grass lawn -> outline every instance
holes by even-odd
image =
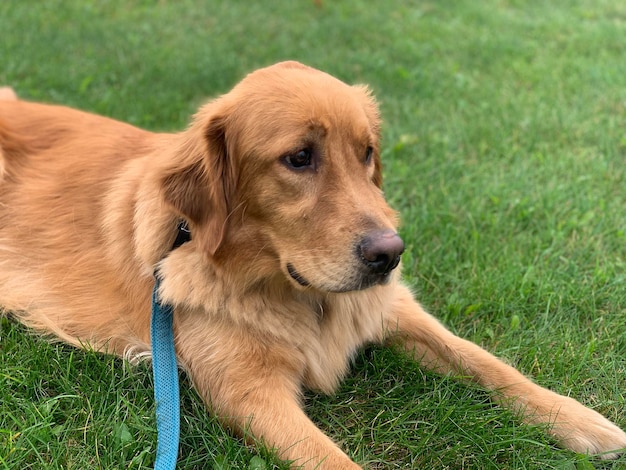
[[[226,91],[249,70],[288,58],[298,59],[353,83],[369,83],[381,102],[384,121],[385,192],[401,213],[407,250],[403,258],[405,275],[427,308],[455,332],[484,346],[551,389],[577,398],[626,429],[626,3],[617,0],[503,1],[299,1],[245,2],[241,1],[5,0],[0,2],[0,84],[10,84],[25,98],[65,104],[100,113],[155,130],[181,130],[196,107],[207,98]],[[521,425],[513,415],[492,404],[482,390],[424,372],[397,352],[371,347],[356,357],[353,373],[334,397],[307,394],[306,407],[312,418],[356,459],[372,468],[529,469],[625,469],[626,459],[606,463],[559,449],[540,429]],[[147,367],[41,340],[6,318],[0,322],[0,469],[145,469],[153,466],[156,441],[151,373]],[[271,452],[248,447],[220,427],[184,381],[180,469],[283,468]]]

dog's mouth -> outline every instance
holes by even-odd
[[[292,279],[293,279],[300,285],[304,287],[308,287],[311,285],[295,268],[291,263],[287,263],[287,270]]]
[[[342,293],[354,291],[358,291],[366,289],[376,285],[383,285],[389,282],[392,270],[382,274],[373,275],[375,274],[359,275],[354,278],[346,280],[346,282],[339,285],[332,285],[318,286],[317,288],[323,291],[335,293]],[[306,288],[314,287],[312,283],[308,281],[305,277],[301,275],[291,263],[289,263],[285,266],[290,277],[299,285]]]

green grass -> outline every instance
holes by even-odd
[[[384,1],[295,2],[191,1],[0,1],[0,83],[12,85],[25,98],[61,103],[101,113],[155,130],[180,130],[199,103],[228,89],[250,69],[293,57],[349,81],[370,83],[380,100],[384,119],[385,190],[389,199],[401,212],[407,251],[404,257],[405,274],[426,306],[456,332],[497,353],[543,385],[578,398],[626,429],[626,3],[606,0],[511,1]],[[371,347],[356,358],[353,374],[334,397],[307,395],[307,412],[354,457],[374,468],[553,469],[626,468],[626,459],[604,463],[560,449],[539,429],[520,425],[515,417],[492,404],[481,390],[424,372],[397,352]],[[0,325],[0,469],[139,469],[153,466],[156,439],[151,377],[146,367],[40,340],[15,324],[3,319]],[[205,411],[197,397],[184,382],[180,468],[269,468],[279,464],[270,452],[248,447],[230,436]]]

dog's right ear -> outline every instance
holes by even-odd
[[[201,109],[190,128],[182,134],[185,139],[179,151],[183,154],[175,157],[187,163],[166,176],[162,181],[164,199],[178,214],[190,223],[193,236],[210,255],[214,255],[222,243],[227,231],[227,218],[230,211],[230,204],[234,189],[235,177],[229,161],[226,140],[226,116],[209,113],[207,109]]]

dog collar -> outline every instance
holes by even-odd
[[[180,220],[177,227],[177,233],[172,249],[173,250],[179,247],[183,244],[191,240],[191,233],[188,224],[185,220]]]
[[[178,454],[180,431],[180,398],[177,361],[175,353],[173,329],[173,305],[160,303],[159,294],[161,278],[158,269],[155,273],[155,282],[152,297],[151,330],[152,364],[156,410],[157,432],[157,451],[154,470],[171,470],[175,469]],[[172,249],[176,249],[191,239],[191,234],[186,221],[179,221],[178,230]]]

